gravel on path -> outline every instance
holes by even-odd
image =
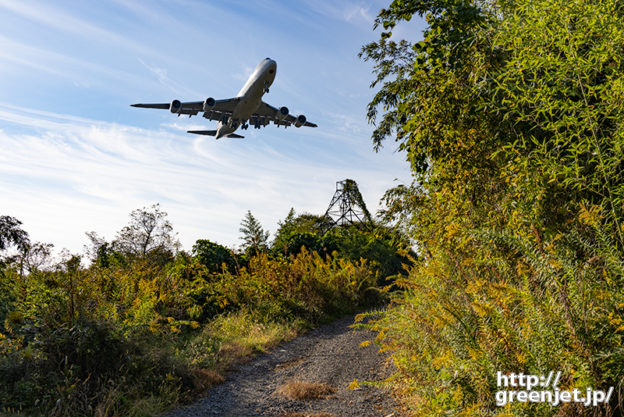
[[[356,390],[348,389],[349,384],[356,379],[360,381],[380,381],[391,373],[384,354],[380,353],[377,345],[360,346],[362,342],[373,339],[375,334],[367,330],[349,328],[354,321],[354,316],[347,316],[332,323],[311,331],[264,354],[259,355],[251,361],[232,370],[224,383],[209,390],[206,396],[194,404],[165,414],[166,417],[230,416],[243,417],[251,416],[294,417],[314,416],[323,417],[398,417],[396,404],[389,392],[376,386],[362,385]],[[299,381],[326,384],[336,389],[334,393],[323,398],[304,400],[292,400],[277,392],[279,387],[293,381]]]

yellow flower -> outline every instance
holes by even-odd
[[[351,390],[357,390],[359,388],[360,384],[358,380],[357,379],[353,381],[348,385],[348,389]]]

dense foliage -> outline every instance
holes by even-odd
[[[621,412],[622,397],[616,394],[624,381],[623,262],[624,171],[623,167],[624,25],[622,4],[614,0],[424,1],[396,1],[380,12],[375,24],[384,28],[381,39],[362,48],[362,57],[375,63],[377,93],[367,112],[376,125],[373,139],[376,147],[394,135],[409,161],[418,181],[387,191],[385,217],[393,219],[414,238],[421,256],[400,284],[404,290],[376,324],[384,344],[393,350],[399,370],[394,383],[415,415],[588,415]],[[597,410],[568,402],[557,407],[516,402],[505,407],[495,407],[496,371],[543,375],[551,371],[562,371],[561,389],[617,387],[610,403]],[[427,25],[422,42],[394,41],[392,28],[416,15],[425,17]]]
[[[197,240],[190,254],[179,250],[172,227],[159,205],[132,211],[129,223],[110,242],[92,232],[88,233],[89,243],[86,266],[80,256],[64,253],[61,260],[50,260],[50,245],[31,244],[16,218],[1,217],[0,234],[4,250],[0,256],[0,413],[23,415],[82,416],[152,416],[221,380],[221,374],[231,362],[255,351],[266,349],[304,329],[341,315],[379,302],[383,297],[377,281],[383,278],[380,260],[367,260],[365,253],[315,251],[306,241],[299,241],[297,250],[285,253],[268,247],[267,233],[249,211],[241,229],[245,242],[243,249],[236,251],[205,239]],[[336,248],[346,247],[337,234],[332,241]]]

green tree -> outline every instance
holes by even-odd
[[[20,227],[22,222],[15,218],[8,216],[0,216],[0,251],[4,251],[11,246],[15,246],[22,247],[28,244],[29,242],[28,234]]]
[[[324,235],[319,245],[329,254],[335,251],[340,258],[356,261],[366,258],[377,277],[378,283],[388,284],[397,275],[405,271],[401,265],[411,263],[407,255],[415,256],[409,245],[409,241],[400,231],[375,223],[370,229],[363,229],[357,225],[334,228]]]
[[[319,251],[324,247],[321,241],[325,232],[330,229],[332,223],[329,217],[310,214],[306,213],[297,215],[292,207],[286,218],[282,221],[278,222],[278,227],[272,245],[272,249],[275,253],[282,254],[297,254],[303,245],[311,251],[315,250]]]
[[[267,249],[268,245],[269,232],[264,230],[260,223],[252,214],[249,209],[241,223],[241,226],[239,230],[242,234],[241,239],[244,242],[242,246],[245,251],[251,251],[255,253],[262,252]]]
[[[274,241],[274,251],[280,254],[289,255],[295,255],[301,252],[302,248],[304,247],[311,252],[316,252],[322,255],[324,255],[328,253],[324,245],[324,238],[315,233],[291,231],[293,232],[281,237],[279,241]]]
[[[230,271],[234,270],[236,266],[236,260],[231,250],[219,244],[204,239],[200,239],[193,245],[192,254],[197,257],[203,265],[207,267],[210,272],[223,272],[223,264]]]
[[[155,204],[150,207],[133,210],[130,215],[130,223],[118,232],[112,244],[112,248],[132,258],[149,258],[158,263],[165,262],[172,259],[180,244],[176,238],[171,224],[167,219],[167,213],[162,210],[159,204]]]
[[[278,231],[285,227],[287,227],[292,224],[295,220],[296,216],[296,211],[295,213],[294,207],[291,207],[284,221],[278,221]]]
[[[120,262],[123,258],[123,256],[120,252],[115,253],[110,242],[108,242],[102,237],[98,235],[95,231],[85,233],[90,242],[90,245],[85,245],[84,250],[87,256],[90,260],[93,266],[96,266],[102,268],[109,268],[112,264],[112,258],[116,255]]]
[[[51,259],[52,251],[54,245],[49,243],[34,242],[25,244],[20,248],[19,252],[15,257],[15,263],[19,268],[20,276],[22,276],[26,273],[32,273],[50,267],[52,263]]]

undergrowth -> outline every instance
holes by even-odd
[[[223,380],[223,374],[230,365],[255,352],[262,352],[310,327],[375,301],[375,277],[365,260],[354,262],[329,256],[325,258],[304,250],[295,256],[274,258],[260,252],[250,259],[248,265],[235,272],[211,272],[195,257],[181,256],[174,262],[158,265],[141,258],[122,264],[82,268],[71,259],[56,269],[22,274],[15,268],[7,267],[0,271],[0,280],[3,290],[0,345],[0,409],[4,415],[92,416],[153,416]]]

